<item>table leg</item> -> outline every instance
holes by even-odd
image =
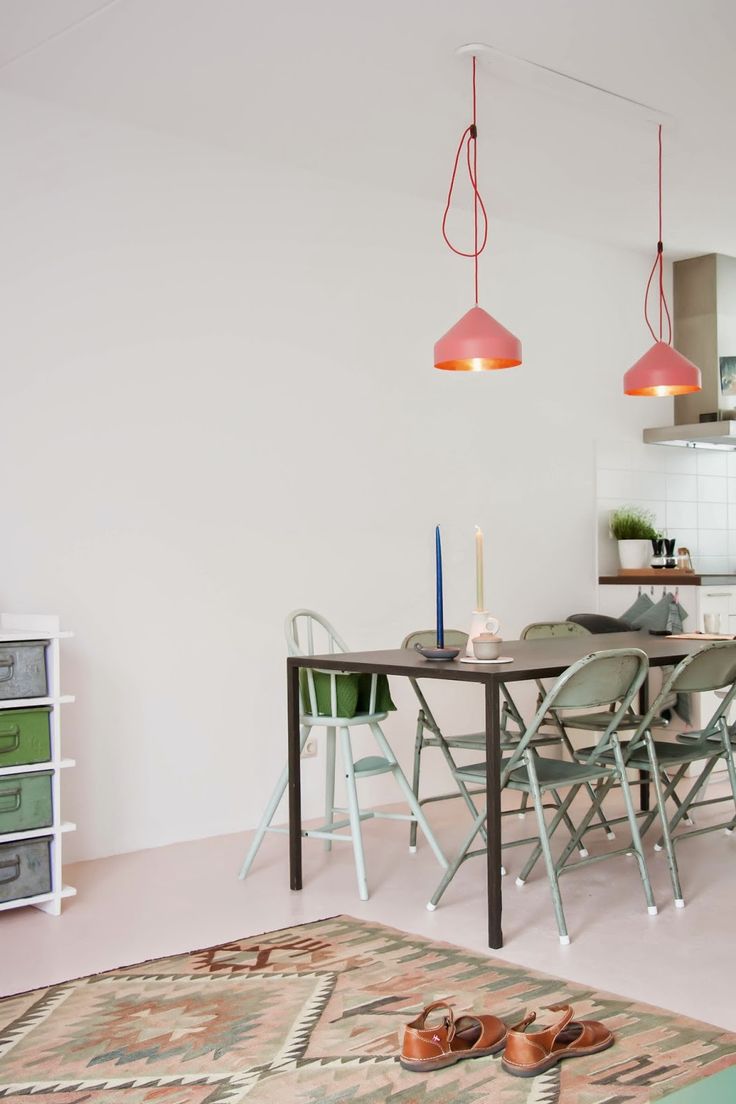
[[[500,741],[500,718],[499,683],[496,678],[489,678],[485,684],[486,781],[487,799],[487,898],[489,947],[498,948],[503,947],[502,921],[501,844]]]
[[[639,770],[640,794],[640,811],[648,811],[650,807],[650,779],[649,772],[645,770]],[[643,717],[649,708],[649,692],[648,673],[639,689],[639,715]]]
[[[302,890],[302,849],[300,751],[299,667],[287,663],[288,750],[289,830],[290,888],[294,890]]]

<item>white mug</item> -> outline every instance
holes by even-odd
[[[500,627],[500,622],[497,618],[491,617],[485,624],[485,630],[493,635],[497,634]]]
[[[704,613],[704,631],[707,633],[711,633],[716,634],[721,632],[721,613]]]

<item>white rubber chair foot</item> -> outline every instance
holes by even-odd
[[[587,858],[589,855],[589,851],[585,848],[583,848],[579,850],[579,856],[582,858]]]
[[[685,903],[684,899],[679,899],[675,898],[674,903],[675,903],[675,907],[681,909],[685,907]]]
[[[519,877],[517,877],[516,880],[516,885],[520,887],[522,887],[525,885],[525,881]]]
[[[656,845],[655,843],[654,848],[653,848],[655,852],[660,852],[663,850],[663,846],[661,844],[657,843]]]
[[[725,829],[724,830],[724,834],[728,836],[733,835],[734,829],[732,828],[727,828]]]
[[[418,851],[416,846],[410,846],[409,849],[409,853],[414,854]]]
[[[687,826],[691,827],[694,826],[694,822],[691,818],[687,817],[683,817],[683,823]]]
[[[517,814],[518,818],[519,819],[524,820],[526,815],[525,812],[520,812]]]
[[[435,911],[437,906],[431,902],[430,902],[426,904],[426,909],[431,912]]]
[[[507,873],[506,868],[502,865],[500,869],[502,878],[503,877],[505,877]]]
[[[616,837],[614,831],[610,831],[606,833],[607,839],[611,840],[615,840]]]
[[[560,935],[559,940],[561,945],[570,945],[570,939],[569,935]]]
[[[627,851],[626,853],[626,857],[631,857],[633,856],[633,852],[631,851]]]
[[[648,906],[648,914],[653,916],[658,914],[658,909],[656,905],[652,905],[654,906]]]

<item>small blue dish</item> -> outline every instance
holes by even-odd
[[[460,654],[460,648],[454,647],[450,647],[424,646],[418,643],[414,646],[424,659],[437,662],[454,660]]]

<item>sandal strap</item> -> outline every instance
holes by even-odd
[[[426,1020],[429,1014],[438,1009],[444,1009],[446,1014],[444,1018],[448,1036],[448,1042],[452,1041],[456,1032],[454,1012],[452,1006],[444,1000],[438,1000],[426,1006],[417,1021],[421,1025],[420,1030],[429,1030],[426,1026]]]

